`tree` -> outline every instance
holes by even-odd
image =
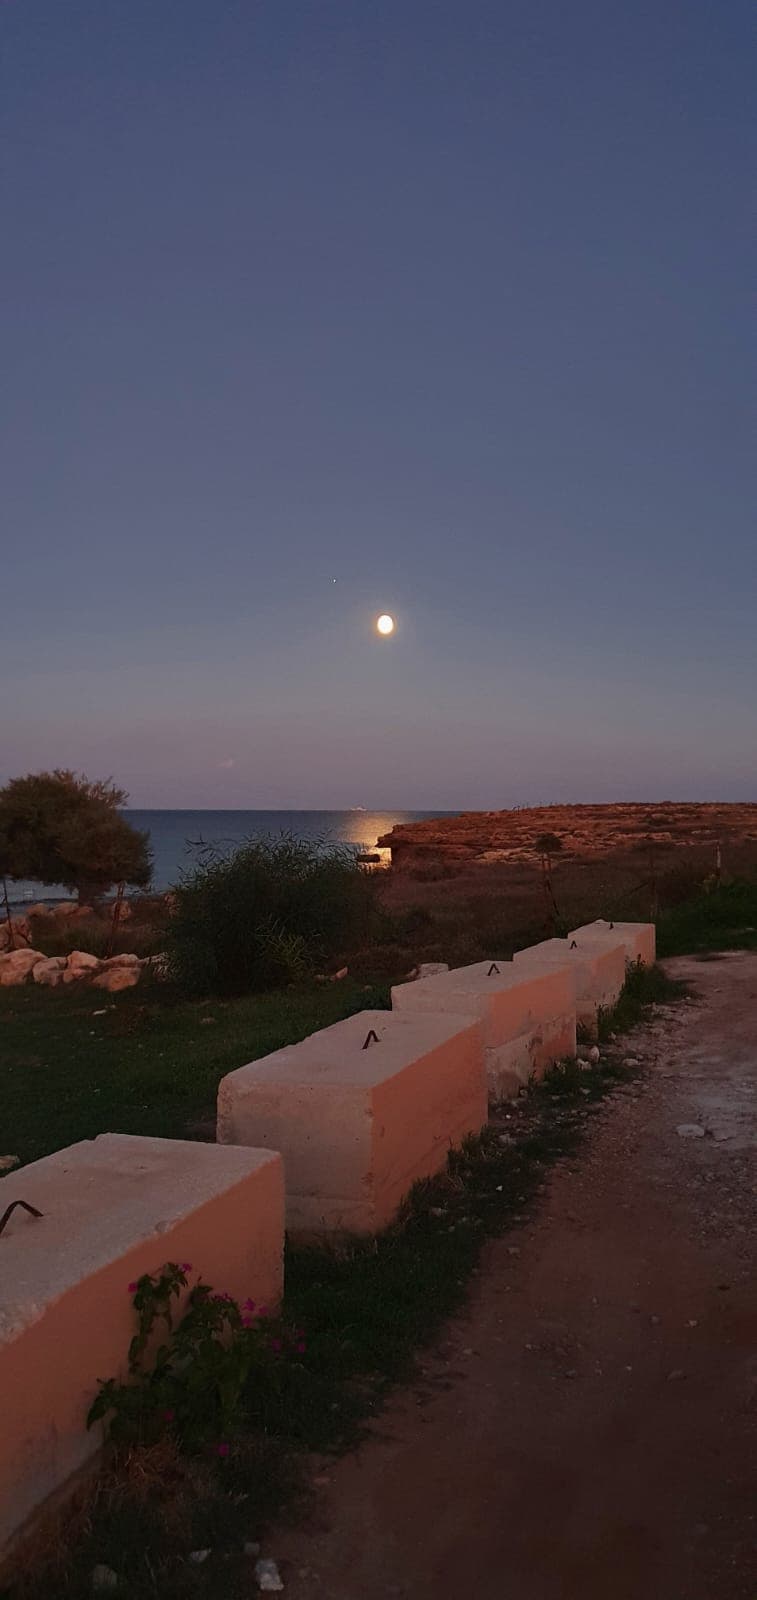
[[[549,928],[554,931],[556,920],[560,917],[554,892],[552,877],[552,856],[562,851],[562,844],[560,838],[552,833],[543,833],[534,842],[534,849],[540,855],[542,874],[542,883]]]
[[[75,891],[81,903],[98,899],[111,884],[124,882],[143,888],[149,883],[152,864],[148,846],[149,834],[134,829],[119,812],[128,796],[110,781],[92,781],[69,770],[55,770],[12,779],[0,792],[0,875],[14,879],[29,878]]]

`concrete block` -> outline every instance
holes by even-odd
[[[591,941],[608,947],[617,942],[623,944],[627,963],[641,962],[644,966],[653,966],[656,958],[656,931],[654,923],[618,922],[599,919],[591,923],[578,928],[568,934],[568,942],[575,940],[580,948]]]
[[[562,972],[556,964],[528,974],[506,961],[487,961],[392,988],[392,1009],[399,1014],[450,1014],[480,1019],[490,1097],[496,1101],[516,1094],[532,1075],[540,1077],[553,1062],[576,1053],[576,1023],[574,982],[568,962],[564,962]]]
[[[355,1015],[232,1073],[220,1082],[218,1100],[218,1139],[225,1144],[252,1144],[280,1150],[285,1161],[287,1226],[295,1233],[375,1232],[390,1221],[414,1182],[443,1169],[449,1149],[480,1129],[488,1117],[483,1055],[479,1029],[471,1018],[451,1016],[405,1017],[374,1010]]]
[[[215,1145],[107,1134],[61,1151],[4,1177],[0,1183],[0,1211],[19,1198],[43,1213],[38,1219],[17,1208],[0,1236],[0,1550],[52,1493],[59,1491],[97,1452],[103,1439],[99,1429],[86,1430],[86,1414],[97,1393],[98,1379],[125,1374],[128,1345],[136,1327],[128,1283],[170,1261],[192,1262],[192,1274],[238,1298],[277,1304],[283,1288],[283,1168],[280,1156],[268,1151],[220,1148]]]
[[[617,1001],[625,980],[625,947],[619,942],[606,948],[602,943],[588,943],[580,949],[575,940],[554,938],[514,953],[513,961],[517,970],[563,969],[567,966],[572,974],[574,998],[577,1022],[592,1034],[596,1034],[598,1010],[610,1010]]]

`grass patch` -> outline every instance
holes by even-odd
[[[757,880],[740,878],[701,893],[664,912],[657,922],[657,947],[659,957],[741,949],[757,949]]]
[[[686,982],[671,978],[658,966],[649,969],[637,963],[628,968],[623,990],[616,1005],[611,1011],[598,1013],[598,1035],[600,1044],[608,1042],[613,1034],[627,1032],[641,1020],[647,1007],[653,1004],[668,1004],[682,999],[689,993]]]
[[[348,979],[335,984],[314,984],[231,1001],[180,1001],[147,984],[115,996],[91,988],[72,991],[40,989],[32,985],[0,991],[0,1154],[14,1153],[25,1163],[103,1131],[182,1138],[213,1137],[217,1085],[223,1074],[367,1007],[386,1007],[389,998],[387,988],[359,984]]]
[[[462,1305],[485,1240],[527,1220],[551,1164],[576,1152],[597,1101],[636,1074],[622,1067],[620,1051],[609,1050],[591,1072],[565,1062],[518,1099],[496,1109],[482,1134],[451,1154],[446,1172],[415,1187],[396,1223],[375,1239],[350,1240],[338,1248],[290,1248],[287,1252],[284,1315],[307,1332],[307,1353],[273,1384],[252,1386],[246,1397],[246,1430],[224,1462],[179,1457],[171,1444],[117,1454],[65,1522],[71,1533],[62,1544],[53,1537],[7,1594],[16,1600],[81,1599],[91,1593],[91,1569],[100,1561],[119,1573],[122,1600],[184,1600],[188,1597],[249,1597],[252,1575],[243,1542],[259,1539],[267,1523],[287,1505],[296,1508],[303,1490],[308,1452],[338,1452],[355,1442],[369,1419],[379,1411],[389,1387],[414,1376],[417,1354]],[[677,999],[682,989],[658,972],[632,971],[617,1009],[603,1020],[604,1031],[619,1033],[640,1020],[648,1003]],[[200,1566],[191,1564],[188,1553],[207,1547],[213,1554]],[[348,996],[330,993],[318,1003],[344,1006]],[[262,1000],[237,1005],[262,1007]]]

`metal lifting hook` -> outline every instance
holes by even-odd
[[[14,1200],[6,1209],[0,1220],[0,1233],[1,1235],[14,1210],[19,1206],[36,1218],[42,1218],[43,1214],[33,1206],[22,1200]]]

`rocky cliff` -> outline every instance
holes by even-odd
[[[393,866],[404,870],[433,861],[486,862],[533,861],[535,841],[546,832],[559,837],[561,860],[589,859],[646,847],[651,843],[664,853],[682,846],[702,847],[746,841],[757,841],[757,803],[664,803],[560,805],[486,812],[466,812],[457,816],[400,825],[378,840],[379,846],[391,848]]]

